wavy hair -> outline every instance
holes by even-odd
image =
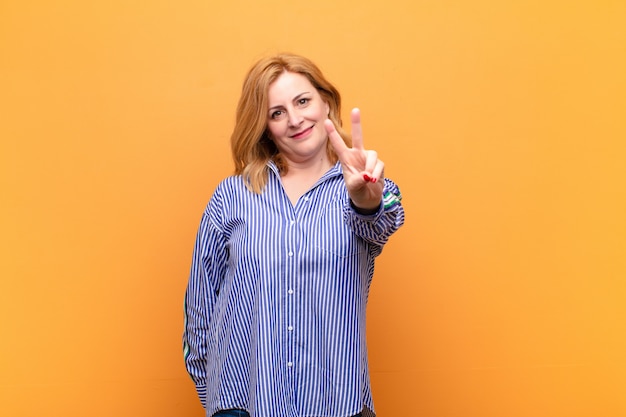
[[[267,164],[272,159],[282,173],[287,173],[288,165],[269,136],[267,129],[268,91],[271,84],[284,72],[289,72],[301,74],[309,80],[329,107],[329,118],[335,125],[339,133],[348,146],[351,146],[351,138],[342,128],[342,123],[340,114],[341,99],[338,91],[323,75],[319,68],[310,60],[302,56],[291,54],[281,54],[261,59],[250,69],[245,79],[237,108],[235,125],[231,138],[231,149],[234,162],[236,175],[242,175],[247,187],[256,194],[261,193],[267,182],[268,175]],[[338,158],[328,140],[327,151],[331,163],[336,163]]]

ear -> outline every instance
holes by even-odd
[[[330,108],[329,104],[325,101],[324,100],[325,110],[328,117],[330,116]]]

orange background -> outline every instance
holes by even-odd
[[[181,360],[182,301],[195,233],[202,210],[217,182],[232,171],[228,143],[243,74],[258,57],[285,49],[312,57],[343,93],[344,117],[353,105],[362,108],[366,145],[379,151],[389,175],[401,186],[408,221],[380,257],[370,299],[368,331],[375,402],[380,417],[399,415],[434,417],[626,416],[626,3],[622,1],[344,1],[54,1],[3,0],[0,4],[0,152],[1,207],[0,320],[0,416],[202,416],[202,411]]]

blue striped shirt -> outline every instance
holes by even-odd
[[[183,345],[186,365],[209,417],[219,410],[237,408],[248,410],[252,417],[343,417],[373,410],[366,345],[366,305],[376,257],[388,239],[405,221],[399,188],[391,181],[385,178],[383,201],[377,214],[360,216],[351,206],[339,163],[329,170],[294,206],[283,189],[277,167],[270,162],[268,183],[260,195],[249,191],[240,176],[229,177],[218,185],[203,214],[197,236],[185,301],[185,326]]]

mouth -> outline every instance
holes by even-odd
[[[315,125],[313,125],[295,134],[290,136],[293,139],[300,139],[308,135],[312,130]]]

